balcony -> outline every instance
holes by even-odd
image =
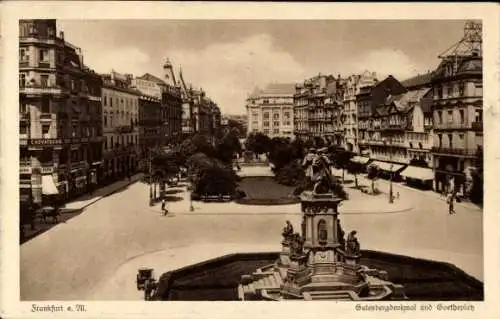
[[[436,147],[432,147],[431,150],[432,153],[442,155],[458,156],[475,157],[476,155],[476,150],[474,149],[468,149],[450,148]]]
[[[116,127],[116,132],[119,133],[132,133],[134,130],[133,126],[129,125],[126,125],[122,126]]]
[[[40,121],[52,121],[52,114],[50,113],[42,113],[40,116]]]
[[[434,129],[441,130],[466,130],[471,128],[464,122],[460,123],[456,123],[452,122],[453,123],[440,123],[434,124]]]
[[[386,123],[380,126],[381,131],[382,130],[391,131],[396,130],[394,131],[401,130],[406,130],[408,127],[407,123]]]
[[[39,68],[51,68],[50,62],[39,62],[38,65]]]
[[[30,84],[22,85],[20,87],[20,93],[23,94],[57,94],[59,95],[65,93],[63,89],[59,86],[53,85],[43,85],[31,83]]]
[[[483,122],[478,122],[478,121],[476,122],[472,122],[472,130],[477,131],[481,131],[482,133],[483,129]]]

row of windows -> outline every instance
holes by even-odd
[[[268,127],[270,126],[270,122],[268,121],[264,121],[263,124],[264,127]],[[284,120],[283,125],[288,126],[292,125],[291,124],[291,121],[285,121]],[[280,126],[280,122],[278,121],[273,121],[273,126]],[[257,123],[255,122],[252,123],[255,125],[254,123]]]
[[[66,124],[60,123],[57,129],[57,136],[62,137],[70,136],[71,137],[95,137],[100,135],[101,130],[100,128],[84,126],[72,125],[70,129]],[[51,129],[55,129],[57,127],[47,123],[41,125],[41,133],[44,138],[51,138],[51,136],[56,136],[55,131],[52,135]],[[29,125],[24,122],[20,122],[20,134],[24,135],[29,133]]]
[[[47,49],[41,49],[35,48],[35,53],[37,50],[38,54],[38,61],[41,62],[49,62],[49,50]],[[19,51],[19,61],[22,62],[29,62],[30,58],[29,51],[27,48],[20,48]]]
[[[105,150],[112,149],[118,146],[119,145],[135,145],[139,144],[139,137],[138,135],[132,136],[134,135],[120,135],[115,138],[114,136],[110,136],[104,137],[104,148]]]
[[[138,107],[138,99],[134,98],[113,98],[106,95],[104,95],[103,104],[104,106],[108,106],[113,107],[113,104],[115,107],[120,106],[124,106],[130,108],[132,108],[132,110],[137,111]]]
[[[453,148],[454,144],[453,134],[437,134],[438,140],[438,145],[439,147],[443,147],[443,137],[445,137],[446,136],[448,140],[448,146],[449,148]],[[458,136],[458,141],[459,143],[463,143],[465,136],[463,133],[459,133]]]
[[[447,123],[451,123],[455,122],[453,120],[454,110],[447,110],[446,113],[442,111],[437,111],[437,118],[438,124],[442,124],[444,123],[443,118],[443,114],[447,114]],[[458,123],[465,123],[465,110],[463,109],[459,109],[458,112],[459,117],[458,118]],[[482,122],[482,110],[477,109],[476,111],[475,109],[475,114],[474,121],[477,122]]]

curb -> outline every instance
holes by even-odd
[[[92,201],[85,205],[81,207],[75,209],[69,212],[65,212],[68,213],[69,213],[80,210],[82,211],[88,207],[89,206],[109,196],[114,194],[119,191],[139,181],[139,178],[130,181],[122,186],[121,186],[106,194],[99,197],[96,197],[94,201]]]
[[[433,193],[425,193],[418,189],[413,188],[400,183],[394,183],[393,181],[393,185],[407,190],[419,193],[426,196],[430,196],[436,199],[441,201],[446,202],[446,198],[442,196],[434,191],[429,191]],[[459,203],[455,202],[455,205],[461,206],[472,211],[483,212],[483,209],[482,209],[474,204],[466,202]],[[389,184],[389,181],[383,180],[383,183],[388,184]]]

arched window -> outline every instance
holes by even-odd
[[[328,237],[326,221],[323,219],[321,219],[318,223],[317,227],[318,233],[318,239],[320,243],[326,243]]]

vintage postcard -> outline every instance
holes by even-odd
[[[498,6],[491,4],[362,4],[94,2],[7,2],[2,10],[1,221],[2,318],[249,317],[298,318],[332,316],[453,316],[494,318],[499,290],[498,182],[499,96],[500,71]]]

